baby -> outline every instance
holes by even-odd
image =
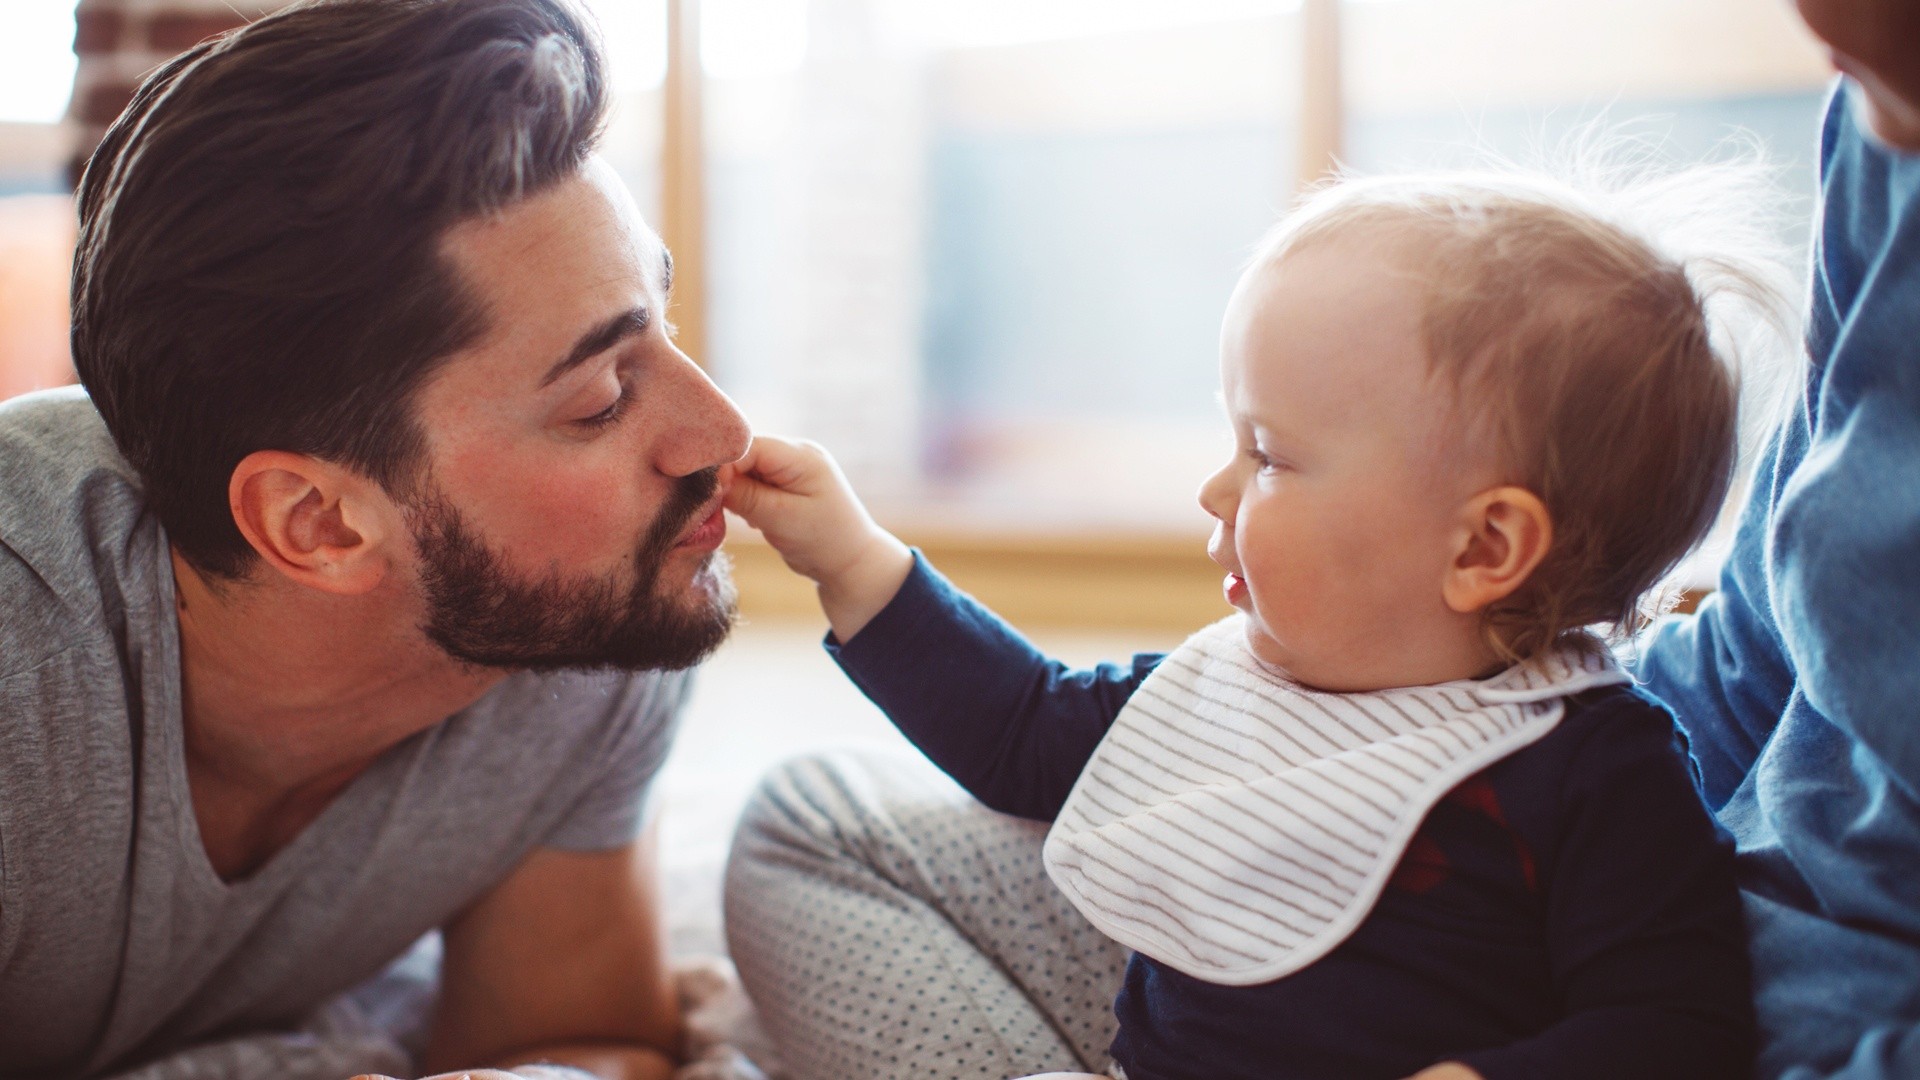
[[[1672,204],[1684,182],[1603,199],[1543,180],[1465,175],[1347,181],[1314,194],[1270,236],[1231,297],[1221,335],[1221,391],[1237,449],[1200,490],[1233,614],[1167,654],[1075,673],[1049,660],[870,519],[826,453],[813,445],[763,437],[737,466],[728,502],[818,587],[837,661],[911,740],[988,807],[1053,823],[1043,854],[1051,880],[1095,927],[1134,951],[1118,1000],[1113,1075],[1131,1079],[1744,1077],[1752,1043],[1747,965],[1730,849],[1705,807],[1667,711],[1631,685],[1589,626],[1638,630],[1651,592],[1715,519],[1735,466],[1736,388],[1718,315],[1724,301],[1779,309],[1765,262],[1677,258],[1616,219],[1637,204]]]

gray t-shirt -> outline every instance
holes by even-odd
[[[0,404],[0,1076],[82,1076],[128,1066],[201,1040],[290,1025],[327,999],[366,979],[507,875],[533,848],[602,849],[626,844],[638,831],[644,794],[664,755],[687,681],[679,675],[512,675],[467,709],[392,748],[353,781],[310,826],[248,879],[223,883],[206,859],[186,781],[174,585],[165,537],[89,400],[75,389],[31,395]]]

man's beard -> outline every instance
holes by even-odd
[[[632,586],[622,589],[613,577],[547,575],[530,581],[519,576],[466,523],[451,502],[431,488],[409,503],[408,514],[422,568],[421,581],[428,611],[422,631],[451,657],[472,665],[519,670],[614,669],[633,671],[688,668],[708,656],[727,636],[735,618],[735,595],[725,554],[715,552],[683,593],[657,594],[658,579],[676,543],[718,489],[717,468],[681,477],[636,551]]]

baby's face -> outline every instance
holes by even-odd
[[[1362,690],[1405,684],[1408,659],[1431,652],[1440,635],[1459,635],[1462,619],[1442,599],[1442,582],[1464,535],[1459,508],[1496,478],[1463,456],[1448,437],[1450,392],[1439,391],[1422,347],[1418,285],[1376,245],[1330,239],[1248,271],[1231,300],[1221,332],[1222,396],[1236,439],[1236,454],[1202,487],[1201,503],[1218,521],[1209,554],[1226,570],[1227,601],[1248,614],[1250,646],[1258,657],[1304,683],[1330,690]]]

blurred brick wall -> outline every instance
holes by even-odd
[[[199,42],[286,5],[289,0],[81,0],[77,7],[74,49],[79,61],[69,113],[76,140],[68,172],[70,183],[76,183],[86,159],[105,130],[121,112],[146,74],[173,56]]]

